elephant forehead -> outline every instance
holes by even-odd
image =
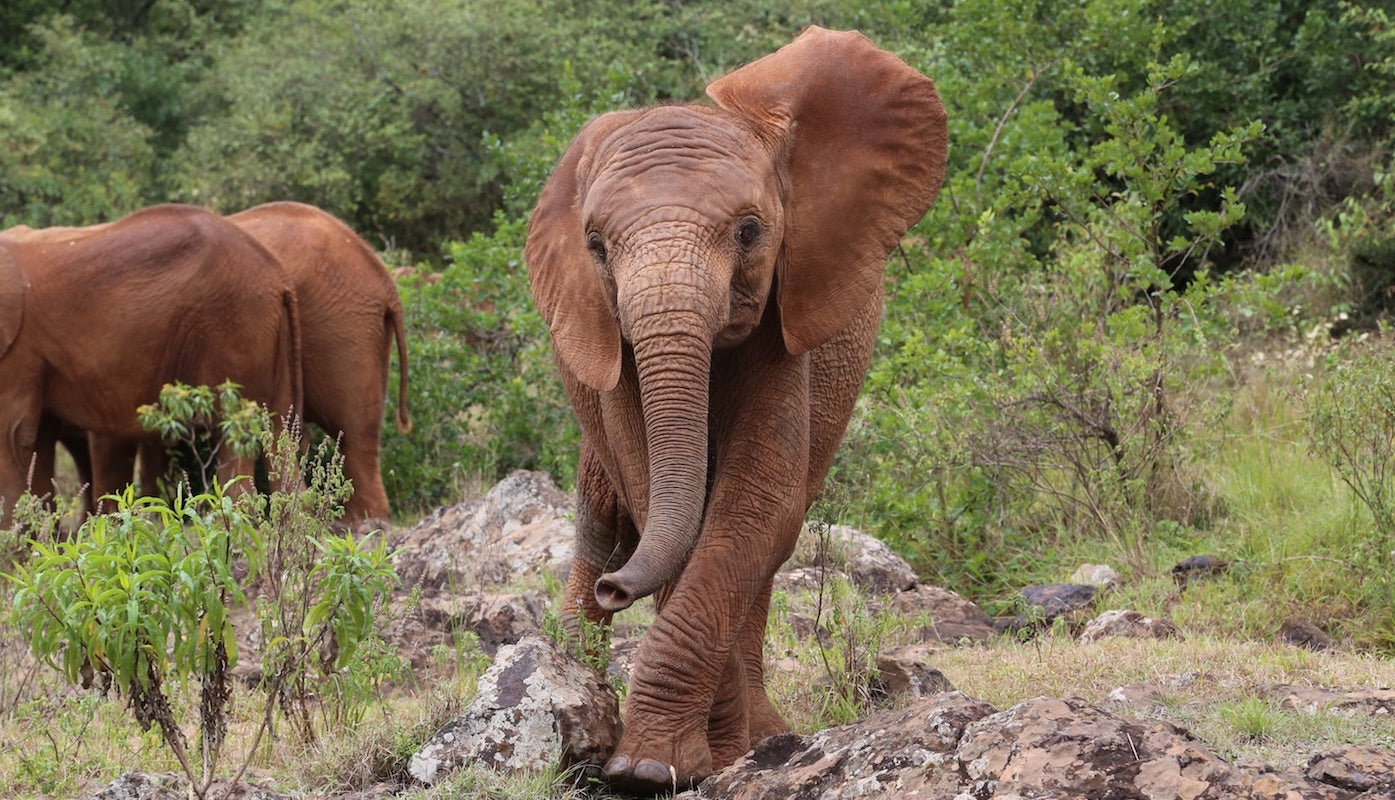
[[[757,208],[770,199],[773,170],[769,155],[751,133],[713,110],[685,107],[659,107],[612,133],[599,147],[591,168],[591,189],[587,194],[586,215],[603,217],[622,212],[644,214],[655,208],[675,207],[724,216]]]

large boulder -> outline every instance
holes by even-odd
[[[494,486],[483,497],[453,506],[439,508],[405,533],[398,534],[389,545],[397,553],[393,562],[405,589],[416,587],[460,592],[510,584],[519,576],[547,572],[561,576],[569,567],[574,549],[573,498],[560,490],[546,473],[516,471]]]
[[[527,636],[514,645],[501,647],[493,664],[480,679],[476,695],[462,715],[446,725],[409,760],[408,773],[421,783],[432,784],[462,764],[475,763],[501,771],[542,770],[559,762],[566,765],[599,763],[613,751],[621,731],[618,700],[612,688],[603,677],[568,654],[552,640],[539,636]]]

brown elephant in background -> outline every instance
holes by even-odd
[[[691,783],[739,757],[753,741],[787,728],[763,688],[763,645],[773,574],[793,550],[805,514],[827,474],[869,364],[882,305],[884,263],[905,232],[932,206],[945,172],[947,140],[945,113],[931,81],[858,33],[810,28],[789,45],[712,83],[706,90],[716,106],[678,105],[602,114],[579,132],[540,194],[525,250],[535,301],[549,325],[561,373],[583,431],[578,487],[577,552],[565,594],[566,613],[602,623],[640,597],[657,592],[658,614],[636,654],[623,739],[603,770],[611,783],[648,793]]]
[[[280,261],[297,295],[301,328],[304,418],[339,439],[346,474],[355,488],[345,507],[346,520],[388,519],[390,509],[380,470],[380,434],[390,369],[390,352],[395,338],[399,367],[395,420],[398,431],[407,432],[412,427],[406,399],[408,368],[402,306],[394,279],[369,245],[342,221],[317,207],[297,202],[271,202],[225,217],[268,249]],[[140,448],[142,479],[164,475],[169,465],[162,445],[151,443]],[[65,425],[58,431],[83,478],[82,439]],[[30,235],[54,238],[56,229],[43,229]],[[105,444],[100,437],[90,437],[94,451]],[[128,482],[133,476],[133,466],[123,475]]]
[[[271,202],[225,217],[277,255],[290,276],[299,300],[303,352],[304,417],[332,436],[339,436],[345,471],[355,490],[345,506],[346,520],[388,519],[389,506],[380,471],[380,436],[390,368],[390,352],[395,338],[399,369],[395,422],[397,430],[408,433],[412,425],[407,406],[408,360],[403,322],[403,308],[393,277],[369,245],[342,221],[315,206],[294,202]]]
[[[92,490],[95,496],[119,490],[128,480],[136,446],[151,437],[138,423],[136,407],[155,402],[164,383],[216,385],[231,379],[241,385],[243,397],[262,404],[281,417],[302,406],[300,330],[296,295],[279,261],[252,237],[219,216],[192,206],[162,204],[92,228],[32,230],[13,229],[0,233],[0,524],[8,524],[14,500],[30,485],[45,491],[52,481],[53,446],[37,447],[60,424],[100,436],[105,446],[92,448]],[[224,451],[218,469],[223,478],[250,473],[252,464]]]

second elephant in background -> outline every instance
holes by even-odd
[[[408,432],[412,424],[407,407],[408,360],[403,323],[403,307],[393,278],[369,245],[343,222],[317,207],[297,202],[271,202],[225,217],[258,241],[282,262],[299,300],[302,335],[304,418],[322,428],[330,437],[339,436],[346,477],[353,482],[354,491],[345,508],[345,520],[388,519],[389,506],[380,471],[380,437],[390,369],[390,352],[395,338],[399,366],[395,423],[398,431]]]

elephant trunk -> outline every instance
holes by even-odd
[[[651,594],[680,575],[696,543],[705,506],[708,463],[708,413],[711,342],[701,334],[674,335],[675,317],[690,312],[669,310],[635,325],[634,348],[647,439],[649,468],[649,500],[643,531],[635,552],[621,569],[600,576],[594,588],[599,605],[609,611],[618,611]],[[644,335],[643,330],[654,323],[666,330],[655,335]]]

